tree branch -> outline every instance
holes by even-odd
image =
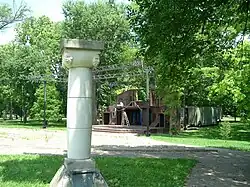
[[[13,12],[12,11],[12,15],[10,17],[6,15],[5,19],[0,20],[0,30],[4,29],[5,28],[9,25],[15,23],[13,22],[18,22],[24,20],[27,15],[27,14],[30,10],[28,9],[27,5],[22,2],[18,8],[17,11]]]

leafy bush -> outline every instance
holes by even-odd
[[[59,99],[59,94],[57,90],[56,89],[55,85],[47,85],[46,94],[46,119],[49,120],[58,120],[62,118],[62,116],[60,113],[61,102]],[[31,109],[31,118],[41,120],[43,119],[44,111],[44,88],[42,84],[36,91],[35,96],[36,96],[36,100]]]
[[[231,127],[230,123],[228,122],[223,122],[220,127],[220,136],[224,139],[230,139],[231,135],[232,128]]]
[[[171,130],[171,134],[174,135],[178,135],[180,131],[179,131],[177,127],[172,127]]]

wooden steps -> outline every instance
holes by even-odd
[[[146,132],[146,126],[134,126],[110,125],[93,125],[92,128],[93,131],[96,132],[101,132],[118,133],[124,133],[141,134],[145,134]],[[153,133],[166,133],[166,129],[158,127],[150,127],[150,132]]]

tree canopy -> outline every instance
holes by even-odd
[[[101,52],[101,66],[110,65],[122,66],[140,57],[148,66],[152,66],[155,72],[156,87],[159,95],[163,97],[168,108],[176,109],[182,106],[222,106],[225,113],[232,115],[240,115],[248,119],[250,115],[249,78],[250,51],[249,36],[250,27],[249,18],[250,4],[248,0],[197,0],[193,1],[183,0],[133,0],[129,5],[117,4],[112,1],[99,1],[95,3],[86,3],[82,1],[66,1],[62,8],[65,20],[58,23],[52,22],[49,18],[44,16],[37,18],[31,17],[26,19],[17,25],[15,41],[0,47],[0,79],[1,83],[0,88],[0,110],[5,112],[25,110],[25,114],[30,114],[34,116],[35,111],[41,111],[42,88],[41,84],[42,78],[38,81],[30,78],[40,75],[47,77],[52,76],[53,81],[48,86],[58,94],[51,100],[56,101],[62,106],[55,112],[66,115],[67,85],[64,81],[68,74],[61,66],[60,42],[61,38],[79,38],[89,40],[103,40],[106,48]],[[143,76],[121,77],[97,82],[97,98],[100,106],[107,106],[113,102],[117,94],[127,88],[137,88],[141,91],[140,95],[145,99],[145,81]],[[6,26],[16,21],[22,20],[29,14],[26,4],[15,10],[6,5],[0,5],[0,29],[6,28]],[[124,70],[115,70],[110,73],[129,73]],[[16,19],[14,12],[19,12]]]
[[[160,1],[156,0],[134,0],[130,9],[130,19],[133,29],[137,33],[141,47],[141,51],[145,56],[147,62],[157,70],[157,84],[159,92],[165,97],[166,104],[174,107],[184,105],[196,105],[200,106],[209,105],[222,105],[226,109],[231,102],[230,106],[236,106],[243,99],[242,90],[242,84],[239,88],[236,80],[231,77],[230,72],[234,72],[239,67],[242,72],[246,65],[242,59],[247,58],[246,51],[247,45],[245,45],[245,53],[239,51],[249,32],[249,24],[248,20],[249,8],[249,1],[245,0],[234,1],[200,0],[195,1],[177,0]],[[223,93],[228,98],[222,97],[222,93],[218,91],[229,89],[231,94]],[[234,60],[240,61],[241,66],[234,66]],[[240,55],[237,60],[230,57]],[[227,81],[230,76],[231,81]],[[247,60],[249,65],[249,59]]]

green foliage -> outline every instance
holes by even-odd
[[[40,62],[41,58],[40,53],[36,51],[31,48],[25,48],[27,47],[12,44],[8,44],[0,47],[0,51],[4,51],[4,54],[0,60],[1,65],[0,70],[0,82],[1,80],[0,90],[4,90],[0,94],[0,99],[1,97],[6,107],[7,103],[13,102],[13,105],[16,106],[16,111],[21,111],[21,107],[23,104],[23,107],[26,112],[27,113],[33,103],[34,99],[35,88],[35,84],[28,80],[27,81],[27,76],[31,74],[39,74],[44,72],[44,64]],[[20,116],[20,112],[18,113]]]
[[[123,65],[134,61],[137,53],[137,46],[133,41],[132,35],[130,31],[130,26],[126,14],[126,7],[121,4],[113,4],[103,1],[99,1],[96,3],[86,3],[82,1],[68,1],[63,6],[63,10],[65,18],[65,22],[63,24],[63,38],[76,38],[90,40],[99,40],[104,42],[105,46],[100,56],[100,66],[119,64]],[[115,92],[120,89],[129,84],[135,86],[134,83],[139,81],[138,77],[127,79],[122,76],[120,78],[107,81],[97,81],[97,98],[99,107],[107,106],[112,102],[115,100],[116,94]],[[103,72],[107,74],[118,73],[127,73],[122,70],[114,70],[116,71]],[[118,84],[111,88],[110,86],[110,82],[115,82]]]
[[[11,8],[7,5],[1,5],[0,8],[0,20],[4,20],[9,18],[11,14]]]
[[[58,91],[57,92],[56,88],[54,84],[50,85],[49,83],[46,87],[46,119],[49,120],[60,120],[62,117],[61,113],[60,115],[61,103]],[[40,85],[35,94],[36,98],[36,100],[33,105],[31,109],[31,118],[42,120],[44,116],[44,85]]]
[[[16,40],[22,44],[26,44],[28,39],[31,47],[35,48],[41,52],[43,56],[45,56],[44,60],[51,65],[59,60],[60,50],[60,42],[62,29],[61,28],[61,23],[55,23],[51,21],[48,17],[44,16],[37,18],[32,17],[27,19],[22,23],[18,25],[16,30],[17,30]]]
[[[249,88],[250,84],[248,76],[249,74],[250,45],[247,41],[233,49],[228,51],[224,56],[230,63],[230,68],[221,72],[220,79],[214,82],[209,88],[209,98],[224,108],[225,113],[235,116],[241,116],[247,118],[250,113],[249,99],[248,94],[249,96]]]
[[[36,18],[32,17],[19,24],[16,29],[17,34],[16,35],[15,42],[1,46],[0,51],[1,55],[0,60],[0,79],[1,83],[0,88],[4,92],[0,92],[0,100],[3,104],[0,108],[1,111],[8,106],[10,102],[13,102],[13,108],[16,114],[20,115],[23,113],[25,117],[27,117],[35,99],[35,94],[38,83],[31,78],[33,76],[49,74],[57,74],[59,78],[61,69],[60,67],[61,61],[60,49],[61,27],[61,23],[53,23],[49,18],[42,16],[43,17]],[[65,94],[60,94],[60,97],[66,98]],[[31,45],[26,45],[27,41]],[[63,86],[57,85],[58,88]],[[60,102],[60,104],[60,110],[62,107]],[[10,109],[6,109],[8,113]],[[23,111],[20,111],[22,107]]]
[[[64,30],[63,37],[68,38],[77,38],[89,40],[102,40],[105,44],[104,52],[103,50],[101,57],[101,65],[113,64],[117,64],[121,63],[122,58],[123,48],[126,48],[126,43],[129,43],[130,36],[129,23],[125,15],[125,10],[124,6],[120,5],[116,5],[112,6],[108,3],[102,1],[98,1],[98,3],[92,3],[88,4],[82,1],[69,1],[63,5],[63,10],[65,17],[65,21],[63,26]]]
[[[150,0],[134,0],[129,12],[131,24],[141,43],[141,51],[145,56],[145,60],[149,65],[154,66],[157,73],[157,84],[158,92],[164,97],[167,106],[174,107],[189,105],[204,106],[221,105],[226,112],[235,113],[235,107],[238,115],[243,109],[248,116],[249,101],[243,90],[247,91],[246,86],[239,84],[239,80],[245,70],[244,60],[249,62],[249,51],[243,46],[244,50],[240,50],[243,39],[242,35],[246,37],[250,30],[249,29],[248,13],[250,9],[250,4],[248,0],[238,1],[218,1],[212,0],[204,1],[170,0],[166,1]],[[240,75],[237,79],[232,74]],[[249,83],[244,81],[249,88]]]
[[[179,133],[179,129],[178,131],[177,127],[172,127],[170,131],[171,133],[171,135],[178,135]]]
[[[220,129],[220,135],[222,139],[229,139],[230,137],[231,132],[232,130],[231,126],[229,122],[223,122],[222,124],[221,122]]]
[[[29,12],[29,10],[26,4],[21,4],[17,7],[16,11],[11,9],[11,7],[7,4],[0,3],[0,30],[2,30],[6,28],[12,24],[16,22],[24,20]]]

